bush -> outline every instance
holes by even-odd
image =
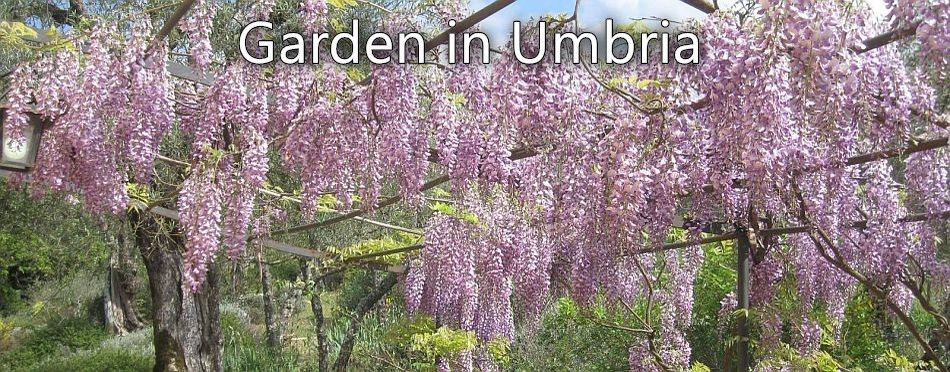
[[[510,356],[511,369],[521,371],[545,370],[610,371],[628,370],[628,347],[633,344],[633,336],[627,332],[606,327],[590,321],[588,311],[567,297],[559,299],[542,314],[541,321],[536,330],[519,331],[515,343],[511,345]],[[603,304],[599,303],[594,305],[603,312]]]
[[[78,206],[69,203],[56,196],[33,199],[20,189],[11,187],[0,181],[0,205],[4,206],[0,217],[0,314],[9,315],[25,307],[25,290],[38,281],[61,279],[83,268],[100,267],[108,257],[109,252],[101,226]]]
[[[36,281],[48,277],[53,271],[53,266],[51,258],[44,249],[35,249],[44,245],[38,237],[29,235],[19,236],[0,231],[0,311],[8,313],[15,310],[23,304],[23,292]]]

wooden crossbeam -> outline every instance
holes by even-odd
[[[325,252],[304,248],[278,241],[271,239],[261,239],[260,242],[264,247],[297,256],[314,259],[322,259],[327,257]],[[133,200],[128,204],[132,207],[143,210],[154,215],[173,220],[178,221],[180,220],[179,212],[171,209],[159,206],[150,207],[143,202],[137,200]],[[382,269],[392,272],[402,272],[400,267],[390,267]],[[7,171],[0,170],[0,179],[8,177],[11,173]]]
[[[150,53],[151,49],[165,39],[180,22],[188,12],[195,4],[195,0],[183,0],[175,11],[164,24],[157,34],[154,36],[153,40],[147,48],[145,54],[147,57]]]
[[[866,154],[855,156],[848,159],[846,163],[849,166],[858,165],[912,154],[914,153],[933,150],[948,146],[948,137],[924,141],[902,148],[887,150]]]
[[[327,255],[324,252],[303,248],[284,243],[269,239],[262,239],[261,243],[267,248],[273,249],[298,256],[310,258],[321,259]],[[179,212],[174,210],[159,206],[150,207],[141,201],[134,200],[130,202],[131,206],[155,215],[177,221],[180,220]]]
[[[280,235],[296,233],[316,228],[325,227],[364,215],[367,211],[364,208],[325,220],[285,229],[272,232],[272,235]],[[515,150],[509,158],[514,161],[525,159],[538,155],[537,152],[531,149]],[[444,175],[425,183],[419,192],[424,192],[436,187],[449,181],[450,179],[448,175]],[[377,209],[385,208],[402,201],[402,196],[395,196],[383,200],[374,207]],[[430,160],[438,160],[438,152],[430,153]]]
[[[261,239],[260,243],[266,248],[301,257],[313,259],[323,259],[327,257],[326,253],[293,245],[270,239]],[[136,208],[144,210],[155,215],[177,221],[180,221],[179,212],[174,210],[158,206],[149,207],[144,203],[140,201],[133,201],[129,204]],[[391,267],[380,267],[381,270],[397,273],[406,271],[400,266],[393,266]]]
[[[359,209],[342,215],[325,220],[285,229],[272,232],[271,235],[276,236],[300,232],[316,228],[328,226],[361,216],[368,212],[364,209]],[[420,188],[419,192],[424,192],[429,190],[449,181],[448,175],[444,175],[427,182]],[[403,200],[401,196],[395,196],[383,200],[376,205],[376,209],[386,208]]]
[[[354,217],[356,220],[384,228],[416,235],[422,235],[421,231],[378,221],[367,218],[359,217]],[[297,205],[302,204],[302,201],[298,198],[291,197],[265,188],[259,188],[258,192],[262,194],[267,195],[296,203]],[[186,167],[191,165],[188,163],[183,161],[170,158],[162,155],[158,155],[157,160],[173,165]],[[345,213],[327,207],[326,210],[333,213],[343,214]]]
[[[714,12],[718,9],[714,5],[707,0],[680,0],[685,4],[690,6],[704,13],[709,14]]]

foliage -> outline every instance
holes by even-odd
[[[461,210],[449,204],[441,202],[435,202],[430,205],[429,208],[446,216],[458,219],[466,222],[470,224],[477,225],[479,222],[478,216],[474,213],[470,211]]]
[[[721,306],[723,298],[735,290],[736,276],[735,267],[736,255],[731,242],[720,244],[703,246],[705,260],[699,270],[696,281],[694,313],[693,321],[687,334],[690,344],[694,346],[693,360],[701,362],[709,366],[718,366],[726,354],[726,343],[722,339],[727,335],[733,334],[730,319],[721,319]]]
[[[258,188],[289,189],[300,199],[300,219],[357,208],[371,213],[389,193],[418,207],[430,174],[439,173],[459,204],[434,204],[432,217],[413,224],[425,227],[425,248],[406,262],[405,299],[409,315],[431,314],[440,327],[413,336],[409,349],[429,360],[446,353],[460,355],[460,365],[471,364],[470,348],[504,349],[496,340],[519,341],[525,321],[549,318],[585,331],[537,330],[554,345],[533,350],[515,342],[508,354],[546,357],[531,363],[579,364],[568,346],[612,344],[590,350],[598,370],[618,368],[615,358],[625,357],[629,368],[702,369],[713,356],[692,354],[697,345],[719,353],[712,329],[716,299],[722,299],[732,273],[719,268],[731,254],[665,246],[677,216],[736,226],[752,243],[751,308],[732,312],[752,319],[756,352],[768,363],[820,370],[844,368],[849,362],[830,340],[854,292],[865,289],[877,302],[874,316],[896,313],[902,326],[915,332],[946,327],[913,303],[937,302],[942,293],[905,290],[947,280],[945,245],[933,221],[915,221],[910,215],[942,216],[948,208],[947,149],[916,153],[905,148],[946,136],[934,88],[946,86],[948,5],[940,0],[893,1],[882,23],[861,3],[813,0],[800,7],[788,2],[744,2],[682,26],[704,39],[691,54],[705,57],[683,67],[649,60],[628,69],[551,63],[523,64],[509,45],[498,51],[489,66],[431,64],[294,68],[236,63],[233,32],[248,16],[280,20],[278,30],[341,31],[355,12],[374,3],[344,0],[232,2],[196,1],[168,42],[152,40],[157,24],[148,12],[53,21],[76,27],[70,47],[39,52],[11,74],[4,131],[15,137],[26,128],[31,110],[49,120],[36,169],[12,180],[29,183],[32,193],[68,194],[91,213],[123,213],[130,197],[176,205],[186,249],[184,277],[190,290],[197,291],[222,245],[236,259],[252,238],[267,236],[276,219]],[[367,28],[382,25],[390,32],[444,23],[463,14],[460,2],[444,2],[431,12],[409,7],[373,10]],[[340,275],[346,283],[326,286],[339,292],[335,332],[375,275],[350,271]],[[167,138],[181,139],[175,155],[190,164],[151,191],[125,187],[130,183],[151,184]],[[375,235],[331,243],[343,261],[392,248],[400,240]],[[907,65],[900,51],[863,40],[893,27],[917,40],[917,65]],[[183,62],[215,74],[212,84],[171,82],[166,66]],[[290,186],[270,184],[271,165],[296,177]],[[862,363],[883,346],[855,339]],[[4,40],[29,36],[22,24],[6,24]],[[284,356],[253,352],[243,356],[249,365]],[[570,30],[569,15],[549,19],[552,31]],[[553,283],[564,283],[554,309],[545,306]],[[756,234],[775,226],[801,232],[778,237]],[[53,260],[24,263],[52,276]],[[904,341],[882,326],[889,351]],[[528,50],[546,50],[548,39],[524,44]],[[903,155],[891,161],[861,155],[882,153]],[[17,252],[38,243],[28,240],[11,244]],[[892,368],[904,368],[904,360],[889,358]],[[918,337],[916,347],[929,351],[931,345]],[[710,281],[697,288],[697,274]],[[643,56],[660,54],[646,47]],[[635,320],[641,328],[622,327]]]
[[[424,359],[433,363],[440,358],[453,358],[464,352],[468,352],[474,350],[477,344],[474,332],[454,330],[443,326],[434,331],[412,334],[411,350],[422,354]]]
[[[62,49],[75,51],[75,46],[70,42],[62,37],[61,33],[54,29],[50,29],[43,31],[38,31],[22,22],[16,22],[0,21],[0,46],[37,52],[53,52]],[[42,38],[49,40],[42,43],[31,42],[27,40],[39,40],[40,35],[39,32],[43,32]]]
[[[363,256],[381,253],[414,245],[420,243],[422,238],[420,235],[403,232],[397,232],[397,233],[379,238],[367,239],[345,247],[339,248],[332,246],[327,247],[326,250],[331,256],[331,258],[323,261],[323,264],[329,266],[335,266],[341,263],[345,263]],[[376,261],[392,265],[398,264],[404,261],[407,252],[389,254],[379,257]]]
[[[26,304],[26,292],[36,280],[62,280],[83,270],[98,266],[108,257],[107,246],[103,233],[96,224],[74,205],[55,197],[32,198],[0,181],[0,205],[4,205],[0,217],[0,314],[10,314]]]
[[[871,299],[865,294],[859,294],[851,302],[846,310],[842,344],[848,355],[856,366],[869,371],[886,369],[881,363],[880,357],[891,348],[885,336],[884,329],[891,326],[883,319],[880,309],[875,307]]]
[[[892,349],[888,349],[885,353],[878,358],[879,363],[881,364],[882,368],[897,372],[906,372],[932,370],[936,369],[931,363],[920,361],[911,361],[905,356],[899,354]]]
[[[383,340],[405,354],[401,357],[409,362],[412,368],[418,370],[434,370],[439,360],[444,358],[450,360],[462,353],[474,351],[479,346],[483,347],[489,357],[502,367],[510,365],[510,345],[508,340],[501,338],[484,343],[480,343],[473,332],[457,330],[444,326],[437,326],[433,317],[425,315],[420,315],[413,318],[402,319],[389,326]]]
[[[586,314],[584,309],[569,298],[559,298],[543,314],[536,330],[519,334],[511,345],[510,360],[512,370],[615,371],[628,369],[627,350],[634,336],[627,332],[607,327],[597,322],[591,321],[591,316]],[[603,305],[594,307],[603,309]]]
[[[22,291],[26,289],[37,280],[45,279],[54,272],[50,250],[39,236],[22,234],[14,235],[0,231],[0,312],[9,312],[15,309],[17,304],[21,304]]]

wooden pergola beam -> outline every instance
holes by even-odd
[[[422,235],[421,231],[396,225],[386,223],[367,218],[359,217],[354,217],[356,220],[387,229],[403,232],[416,235]],[[270,196],[293,202],[297,204],[302,204],[302,201],[298,198],[291,197],[262,187],[258,189],[259,193]],[[189,163],[179,160],[170,158],[162,155],[158,155],[157,160],[170,164],[183,167],[191,166]],[[343,214],[345,213],[331,208],[325,208],[327,212]]]
[[[171,32],[177,27],[180,22],[188,12],[195,4],[195,0],[183,0],[180,4],[155,36],[147,48],[144,54],[145,56],[149,56],[152,49],[170,35]]]
[[[881,151],[852,157],[847,160],[846,165],[850,166],[857,165],[908,155],[915,153],[933,150],[948,146],[948,137],[938,138],[938,139],[923,141],[906,147]]]
[[[325,227],[339,223],[350,219],[359,218],[367,212],[364,208],[325,220],[276,231],[270,235],[280,235],[296,233],[316,228]],[[444,175],[427,182],[420,188],[419,192],[425,192],[449,181],[450,179],[448,175]],[[532,157],[539,154],[531,148],[513,151],[509,159],[516,161]],[[378,203],[374,209],[386,208],[403,200],[401,196],[393,196]],[[430,161],[438,161],[438,152],[430,152]]]
[[[301,257],[313,259],[326,259],[328,255],[324,252],[300,247],[293,245],[270,239],[261,239],[259,243],[266,248]],[[129,205],[144,210],[151,214],[176,221],[180,221],[179,212],[174,210],[158,206],[149,207],[144,203],[140,201],[132,201]],[[400,273],[406,271],[400,266],[383,266],[375,265],[374,269],[382,271],[386,271],[394,273]]]
[[[683,3],[692,7],[704,13],[709,14],[714,12],[718,10],[714,5],[707,0],[679,0]]]
[[[332,225],[351,219],[359,217],[367,213],[366,209],[360,209],[325,220],[285,229],[275,231],[270,234],[274,236],[296,233],[316,228],[325,227]],[[424,192],[429,190],[449,181],[449,176],[444,175],[427,182],[420,188],[419,192]],[[381,209],[396,204],[402,200],[402,196],[395,196],[383,200],[376,205],[374,209]]]

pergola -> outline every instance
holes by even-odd
[[[636,254],[679,249],[726,241],[734,241],[738,251],[736,294],[739,309],[749,309],[749,284],[750,254],[762,239],[790,234],[813,233],[816,227],[810,225],[777,227],[765,229],[736,224],[729,232],[716,224],[707,224],[702,231],[714,235],[699,239],[665,244],[661,246],[635,252]],[[362,209],[346,212],[328,209],[325,211],[337,214],[335,217],[274,231],[269,235],[278,237],[330,226],[349,220],[353,220],[400,232],[422,235],[421,231],[391,224],[366,217],[368,210]],[[912,142],[903,147],[849,157],[844,165],[853,166],[905,156],[915,153],[935,150],[948,146],[948,137]],[[427,41],[424,48],[426,53],[436,49],[448,41],[450,35],[463,32],[497,13],[518,0],[496,0]],[[874,36],[851,48],[855,53],[863,54],[885,46],[915,34],[919,22]],[[321,259],[327,257],[326,253],[285,243],[271,238],[261,238],[260,243],[266,248],[310,259]],[[213,76],[169,60],[168,71],[171,76],[195,83],[210,86],[216,81]],[[749,370],[749,330],[747,314],[739,317],[737,330],[739,370]],[[155,36],[152,45],[156,44],[168,36],[194,4],[195,0],[184,0]],[[421,250],[423,244],[348,258],[342,265],[373,263],[373,259],[389,255]],[[161,206],[149,206],[134,200],[132,206],[165,218],[178,220],[178,212]],[[904,216],[899,220],[906,223],[950,218],[950,210],[935,215],[921,214]],[[707,14],[717,11],[717,6],[706,0],[679,0],[684,3]],[[922,112],[913,113],[942,128],[947,128],[948,118]],[[515,161],[539,155],[531,148],[521,148],[511,150],[511,159]],[[448,174],[428,180],[421,188],[420,192],[428,191],[449,181]],[[261,194],[300,204],[301,200],[262,187]],[[395,205],[403,200],[399,195],[380,200],[374,209],[381,209]],[[672,110],[699,109],[709,104],[709,99],[702,98],[684,106]],[[159,155],[159,160],[174,166],[190,166],[187,162]],[[400,265],[392,266],[382,265],[382,270],[403,274],[407,267]],[[672,227],[683,228],[690,226],[690,222],[678,217]],[[868,221],[853,221],[851,227],[857,229],[865,228]],[[431,150],[428,161],[437,163],[439,159],[438,151]],[[736,180],[733,187],[741,187],[742,180]],[[37,42],[44,42],[44,34],[40,33]],[[370,81],[367,77],[358,84],[364,84]]]

